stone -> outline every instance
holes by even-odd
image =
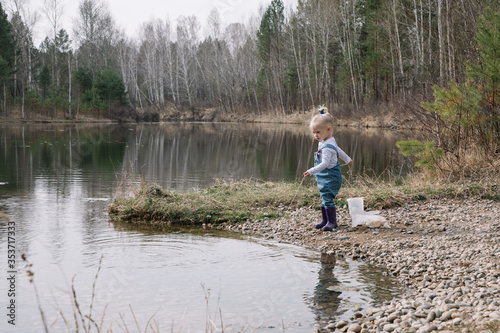
[[[428,314],[426,319],[429,323],[435,320],[436,318],[436,313],[434,311],[430,311]]]
[[[360,324],[356,323],[350,325],[347,331],[348,332],[360,333],[362,328]]]
[[[387,332],[392,332],[396,330],[396,329],[400,327],[398,324],[387,324],[383,326],[383,330]]]
[[[398,314],[396,313],[392,313],[392,314],[388,316],[386,320],[390,323],[392,323],[398,318]]]
[[[441,321],[447,321],[452,319],[452,312],[454,311],[448,311],[444,312],[440,318]]]
[[[331,323],[327,325],[326,328],[330,330],[335,330],[337,328],[335,324],[333,323]]]
[[[500,311],[494,311],[489,314],[489,318],[496,320],[500,320]]]
[[[348,325],[348,322],[346,320],[342,320],[340,321],[336,324],[336,328],[340,329]]]

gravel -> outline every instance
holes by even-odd
[[[329,252],[387,268],[392,275],[398,279],[404,287],[404,294],[399,298],[385,303],[381,306],[369,308],[348,322],[342,322],[322,328],[327,331],[352,332],[489,332],[500,329],[500,203],[489,200],[468,198],[464,199],[429,199],[407,204],[397,208],[382,210],[380,214],[386,218],[391,228],[369,228],[365,226],[350,227],[351,220],[346,207],[338,208],[339,231],[335,233],[315,229],[314,225],[320,217],[320,212],[305,208],[290,212],[280,212],[287,217],[250,221],[236,225],[226,225],[222,227],[237,232],[259,234],[267,238]]]

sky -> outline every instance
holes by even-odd
[[[246,23],[250,16],[259,14],[259,7],[266,8],[271,2],[271,0],[138,0],[101,0],[109,5],[108,6],[117,26],[125,30],[126,35],[132,38],[137,36],[140,26],[154,18],[158,18],[164,20],[168,18],[173,25],[176,24],[177,20],[180,16],[189,16],[193,15],[197,17],[202,27],[206,25],[207,18],[213,8],[217,8],[224,24],[239,22]],[[71,39],[72,31],[72,23],[78,14],[78,7],[81,1],[77,0],[61,0],[64,5],[63,20],[63,28],[67,30]],[[29,2],[30,8],[40,13],[40,19],[37,28],[40,32],[34,39],[40,41],[47,35],[48,27],[49,26],[41,8],[44,0],[24,0]],[[297,4],[297,0],[283,0],[285,10],[290,9],[295,9]],[[0,0],[2,4],[13,0]]]

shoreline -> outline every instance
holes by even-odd
[[[314,229],[320,213],[309,208],[300,208],[292,212],[285,218],[256,220],[238,224],[213,225],[214,228],[261,235],[266,238],[337,254],[387,268],[401,283],[404,288],[402,297],[380,307],[368,309],[361,313],[356,313],[350,321],[324,323],[316,332],[398,332],[497,332],[500,328],[500,206],[497,201],[474,198],[446,199],[438,198],[406,204],[398,208],[382,209],[381,214],[389,221],[390,228],[368,228],[364,226],[350,227],[351,219],[346,208],[338,208],[339,232],[332,233]]]
[[[108,124],[111,123],[152,123],[175,122],[222,122],[255,123],[302,124],[306,127],[315,111],[295,111],[288,114],[277,114],[271,111],[258,115],[239,112],[228,114],[208,109],[198,110],[193,114],[189,112],[182,113],[178,111],[166,110],[157,112],[157,121],[146,121],[153,118],[151,117],[143,119],[123,118],[124,119],[97,118],[87,115],[81,115],[76,119],[69,119],[64,117],[54,118],[38,115],[24,119],[19,116],[0,116],[0,123],[10,124],[14,123],[29,124],[52,123],[63,124],[100,123]],[[343,127],[376,128],[381,128],[407,130],[413,130],[423,128],[423,124],[413,116],[405,112],[401,115],[398,111],[389,107],[383,111],[378,111],[374,113],[364,110],[354,113],[351,111],[345,112],[340,109],[330,111],[336,120],[336,126]],[[150,114],[146,112],[142,116]]]

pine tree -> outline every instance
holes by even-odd
[[[12,26],[8,20],[7,15],[4,11],[0,2],[0,83],[2,87],[3,93],[3,111],[5,115],[6,109],[7,91],[6,84],[9,78],[10,73],[14,70],[13,66],[16,48],[15,40],[12,31]]]
[[[12,66],[14,61],[15,51],[16,46],[11,24],[8,20],[7,15],[3,9],[0,2],[0,46],[1,44],[0,51],[0,56],[6,61],[9,66]]]
[[[483,16],[478,19],[478,32],[475,38],[478,48],[480,59],[478,63],[467,63],[467,74],[478,83],[482,91],[484,100],[486,107],[486,112],[489,124],[497,141],[500,141],[500,109],[498,100],[500,97],[500,12],[494,11],[490,7],[486,8]]]

